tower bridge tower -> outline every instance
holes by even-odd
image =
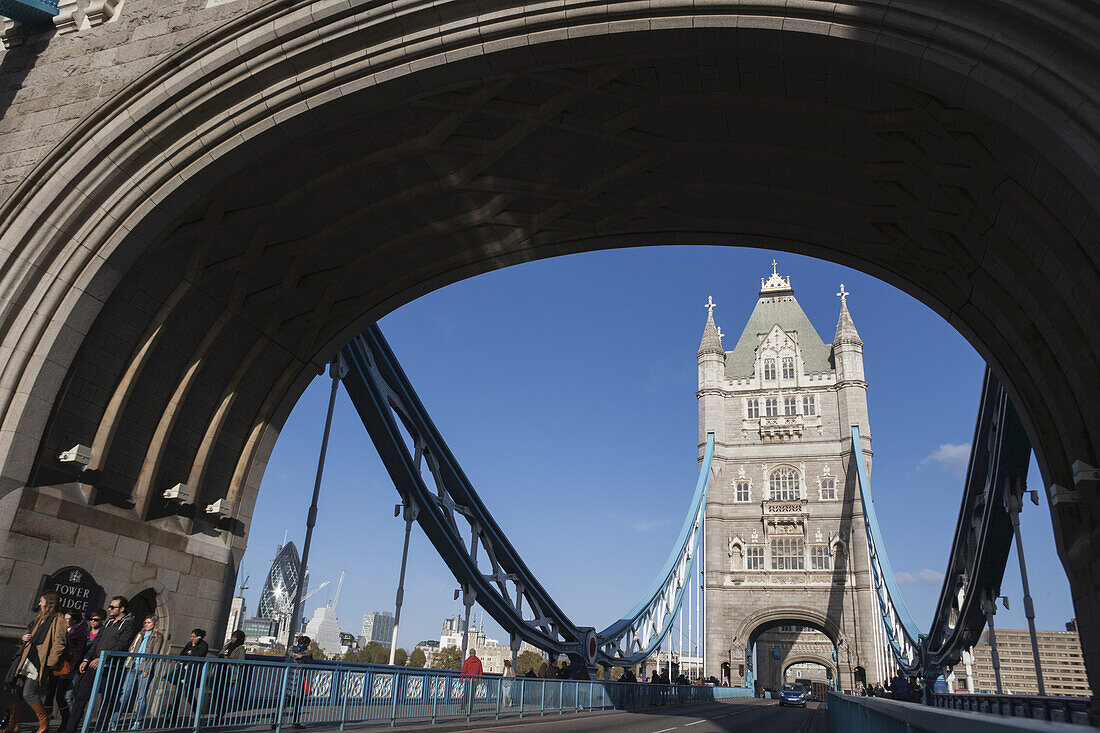
[[[781,276],[774,261],[772,274],[761,282],[758,301],[733,349],[726,350],[714,316],[715,302],[708,297],[706,324],[697,357],[700,455],[708,432],[715,433],[714,473],[706,513],[705,593],[706,597],[706,674],[738,682],[752,678],[769,687],[777,682],[753,670],[753,645],[760,659],[776,650],[791,654],[791,644],[772,644],[772,637],[798,626],[821,631],[837,651],[833,672],[842,688],[851,689],[856,681],[887,680],[890,662],[870,577],[868,551],[852,454],[851,425],[859,425],[868,471],[872,457],[861,341],[847,306],[848,293],[841,285],[839,318],[832,345],[824,343],[795,298],[790,278]],[[785,660],[768,659],[767,676],[788,666]]]

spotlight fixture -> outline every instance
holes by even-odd
[[[191,490],[189,486],[183,483],[178,483],[163,492],[163,498],[181,503],[187,503],[191,498]]]
[[[70,449],[61,453],[57,458],[61,463],[70,464],[78,464],[83,467],[87,466],[91,459],[91,448],[82,444],[77,444]]]
[[[224,499],[220,499],[206,506],[205,511],[207,514],[216,515],[221,518],[227,517],[229,514],[229,507],[228,502]]]

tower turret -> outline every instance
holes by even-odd
[[[846,299],[850,294],[841,283],[840,290],[837,294],[841,299],[841,308],[833,344],[833,355],[835,367],[841,425],[847,427],[858,424],[864,446],[869,449],[870,439],[866,392],[867,386],[864,373],[863,352],[863,343],[859,336],[846,303]],[[870,455],[866,458],[870,466]]]
[[[715,432],[716,438],[720,438],[720,430],[722,410],[722,401],[721,386],[725,370],[725,353],[720,332],[715,323],[712,310],[717,306],[709,295],[705,306],[709,312],[697,356],[698,364],[698,391],[697,396],[700,402],[700,443],[705,442],[707,432]]]

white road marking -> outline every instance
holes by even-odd
[[[696,721],[691,723],[685,724],[684,727],[689,727],[703,722],[707,722],[707,718],[702,720]]]
[[[669,728],[667,729],[663,729],[659,731],[654,732],[656,733],[667,733],[671,731],[675,730],[675,728]]]

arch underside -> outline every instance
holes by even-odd
[[[1100,263],[1093,127],[1083,102],[1072,116],[1050,98],[1034,103],[1049,113],[1024,111],[1012,61],[980,67],[982,43],[949,42],[857,9],[791,22],[739,23],[736,3],[686,24],[655,16],[639,26],[609,4],[606,15],[543,21],[574,33],[500,30],[453,38],[442,32],[393,62],[393,27],[357,18],[329,3],[271,5],[272,31],[257,11],[183,52],[92,118],[65,143],[76,152],[49,159],[35,175],[75,181],[70,192],[29,179],[0,212],[0,242],[39,269],[5,265],[3,412],[2,490],[73,480],[53,457],[78,442],[93,445],[92,463],[81,479],[141,520],[162,517],[161,490],[184,480],[199,505],[227,496],[242,540],[273,438],[305,386],[330,356],[364,326],[423,293],[475,274],[535,259],[603,248],[672,244],[760,245],[833,260],[882,278],[933,308],[968,338],[1010,388],[1049,483],[1072,486],[1071,461],[1097,462],[1100,347]],[[1089,517],[1067,513],[1056,524],[1057,532],[1087,526]],[[1036,31],[1029,63],[1038,63],[1049,40]],[[1077,49],[1075,34],[1056,43]]]

